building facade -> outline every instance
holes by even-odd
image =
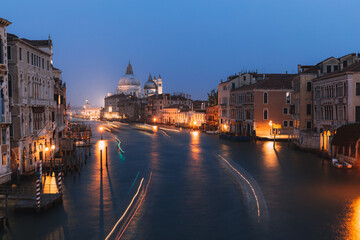
[[[262,79],[257,81],[256,83],[244,86],[231,91],[231,115],[232,133],[239,135],[251,136],[255,135],[261,138],[272,138],[274,132],[272,124],[273,125],[281,126],[281,130],[277,132],[278,137],[291,137],[294,123],[290,114],[290,107],[292,103],[292,98],[293,90],[291,86],[291,82],[295,75],[289,74],[268,74]]]
[[[55,83],[52,65],[52,42],[50,38],[47,40],[29,40],[8,34],[7,38],[12,52],[12,56],[9,60],[9,76],[11,77],[12,91],[10,103],[10,109],[12,117],[11,140],[11,145],[12,151],[11,158],[12,166],[19,165],[21,173],[27,172],[33,170],[37,161],[49,159],[51,153],[46,149],[51,149],[50,146],[54,144],[54,135],[56,116],[56,103],[54,96]]]
[[[339,70],[335,72],[322,76],[313,80],[313,84],[314,90],[313,94],[314,114],[314,132],[320,134],[320,148],[324,147],[324,150],[330,154],[331,149],[330,146],[331,139],[337,129],[342,126],[347,124],[360,122],[360,61],[344,68],[342,63],[339,67]]]
[[[9,106],[10,97],[9,90],[11,94],[11,78],[9,79],[10,75],[8,75],[9,68],[8,67],[8,60],[12,58],[13,54],[12,49],[8,47],[7,40],[7,27],[12,23],[4,19],[0,18],[0,81],[1,87],[0,104],[1,112],[0,116],[1,136],[1,154],[0,177],[0,184],[9,181],[11,177],[12,170],[16,172],[17,168],[16,164],[12,167],[10,160],[10,134],[11,116]]]

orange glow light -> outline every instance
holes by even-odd
[[[153,118],[153,122],[156,122],[158,120],[155,118]]]
[[[159,128],[157,126],[152,126],[153,130],[155,131]]]
[[[104,126],[100,126],[99,129],[101,132],[102,132],[104,128],[102,127]]]
[[[51,148],[53,151],[55,149],[55,145],[52,145]]]

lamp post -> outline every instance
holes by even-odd
[[[271,130],[271,132],[269,133],[274,135],[274,138],[273,141],[274,139],[273,143],[273,147],[275,150],[275,135],[277,134],[274,134],[273,124],[271,120],[270,120],[269,125],[271,128],[270,132]]]
[[[100,126],[99,131],[100,129],[101,136],[101,140],[103,140],[103,136],[102,133],[104,128],[102,127],[104,126]]]
[[[51,160],[51,165],[52,167],[53,158],[54,160],[54,155],[55,145],[52,145],[51,147],[52,151]]]

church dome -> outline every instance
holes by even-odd
[[[144,86],[144,90],[156,90],[156,84],[152,79],[151,75],[149,75],[149,77],[147,81]]]
[[[132,65],[131,67],[130,61],[127,67],[125,75],[122,76],[119,81],[118,87],[119,89],[123,86],[140,86],[140,82],[138,78],[133,74]]]

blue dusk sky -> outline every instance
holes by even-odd
[[[131,61],[135,75],[140,79],[142,87],[150,74],[161,74],[165,92],[183,92],[191,94],[193,99],[206,99],[209,91],[217,86],[221,79],[243,70],[256,70],[268,73],[296,73],[298,64],[314,64],[330,56],[339,57],[346,54],[360,51],[360,31],[358,31],[360,0],[304,0],[300,1],[284,0],[163,0],[63,0],[59,1],[41,0],[10,0],[3,4],[0,11],[0,16],[12,22],[7,31],[27,39],[47,39],[50,33],[54,47],[54,66],[63,70],[63,79],[67,85],[67,99],[71,106],[81,106],[87,97],[92,105],[102,106],[105,93],[115,91],[120,78],[125,72],[128,61]]]

